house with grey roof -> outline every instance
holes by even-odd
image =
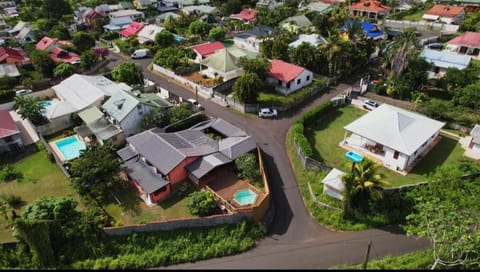
[[[119,91],[111,96],[102,106],[102,108],[106,115],[107,120],[111,123],[118,126],[124,133],[127,137],[135,134],[139,132],[142,120],[147,115],[155,108],[161,108],[165,109],[173,106],[173,105],[159,96],[153,93],[134,93],[130,91]]]
[[[311,27],[313,25],[311,21],[304,15],[296,15],[298,16],[293,16],[285,19],[279,23],[279,26],[284,29],[291,32],[296,33],[301,29],[307,29]]]
[[[238,48],[236,46],[232,46],[217,51],[201,61],[201,65],[208,68],[203,70],[199,73],[211,78],[215,78],[217,76],[221,76],[225,82],[226,81],[239,77],[243,74],[243,68],[241,67],[239,62],[242,57],[250,58],[254,58],[258,56],[258,54],[254,52]]]
[[[79,126],[74,128],[74,131],[82,138],[85,143],[97,142],[101,145],[108,143],[115,145],[120,145],[125,142],[125,137],[123,132],[120,127],[113,124],[109,122],[101,111],[97,107],[93,106],[79,112],[78,115],[83,122],[83,124]]]
[[[268,26],[257,26],[248,31],[237,34],[235,34],[233,40],[236,47],[254,52],[259,53],[261,42],[274,32],[274,29]]]
[[[14,36],[17,41],[21,44],[23,45],[27,43],[35,42],[34,34],[32,26],[27,22],[19,21],[15,26],[15,27],[10,30],[9,29],[9,34]]]
[[[218,178],[215,173],[218,168],[231,167],[236,157],[254,150],[257,146],[255,140],[245,132],[220,118],[200,122],[188,129],[172,133],[166,133],[160,128],[151,129],[127,138],[128,145],[116,152],[123,161],[125,176],[133,183],[139,192],[142,199],[148,204],[156,203],[166,198],[183,183],[189,181],[199,188]]]
[[[440,129],[446,124],[420,114],[386,104],[383,104],[357,119],[344,127],[345,131],[344,139],[340,144],[341,147],[349,149],[371,158],[376,161],[381,161],[385,167],[400,173],[407,173],[440,139],[439,135]]]
[[[458,53],[444,50],[440,51],[426,48],[421,52],[420,57],[424,58],[427,62],[433,64],[428,74],[428,78],[440,78],[444,76],[448,68],[456,68],[460,70],[464,70],[470,65],[472,57],[468,55]]]
[[[259,0],[256,4],[257,7],[261,7],[266,8],[269,10],[272,10],[277,7],[283,4],[283,1],[269,0]]]

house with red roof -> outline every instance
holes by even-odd
[[[128,27],[124,29],[119,32],[119,35],[126,38],[136,35],[145,25],[145,23],[139,22],[131,22],[128,26]]]
[[[463,54],[471,55],[472,57],[480,59],[480,32],[470,32],[468,31],[454,38],[446,43],[446,50],[458,53]]]
[[[0,46],[0,63],[14,64],[17,65],[23,65],[29,62],[29,60],[25,53],[22,49],[18,48],[14,48],[2,46]]]
[[[271,60],[271,67],[267,79],[267,84],[273,85],[277,91],[285,95],[290,94],[312,83],[313,77],[313,73],[307,69],[303,67],[288,63],[281,60]]]
[[[460,6],[454,6],[448,5],[437,4],[427,11],[422,17],[423,20],[429,22],[441,22],[449,24],[459,24],[464,19],[465,15],[465,11],[464,7]]]
[[[384,5],[379,1],[373,0],[361,0],[358,2],[353,2],[349,7],[350,14],[357,17],[366,17],[376,19],[380,19],[387,15],[392,11],[392,7]]]
[[[255,9],[247,8],[249,9],[244,9],[237,14],[232,14],[228,17],[232,19],[242,20],[246,23],[249,23],[254,21],[255,20],[257,11]]]
[[[50,52],[54,49],[52,48],[58,47],[62,45],[69,46],[73,46],[73,44],[69,41],[65,41],[54,38],[51,38],[47,36],[45,36],[36,44],[36,48],[37,50]]]
[[[58,62],[63,62],[73,64],[78,64],[80,61],[80,57],[77,53],[70,52],[59,47],[54,47],[50,53],[50,57],[53,61]]]
[[[22,140],[20,134],[20,132],[17,127],[15,122],[10,114],[8,110],[0,110],[0,153],[12,151],[16,150],[23,146]]]
[[[195,63],[199,63],[204,59],[218,51],[225,48],[224,44],[218,41],[214,41],[216,42],[209,42],[192,46],[191,47],[193,50],[197,55],[195,59]]]

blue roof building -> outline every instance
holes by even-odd
[[[385,37],[385,33],[377,26],[377,24],[364,21],[361,21],[360,24],[366,36],[375,40],[384,38]],[[347,20],[345,24],[342,28],[342,32],[347,30],[347,26],[353,23],[355,21],[351,20]]]

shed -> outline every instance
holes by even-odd
[[[324,193],[332,197],[342,201],[343,199],[343,194],[344,186],[343,182],[341,178],[345,173],[339,170],[340,169],[333,168],[321,182],[324,184],[323,194]]]

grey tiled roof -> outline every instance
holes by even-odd
[[[122,160],[127,161],[134,157],[138,155],[138,153],[134,150],[133,150],[131,146],[127,146],[121,149],[116,152],[122,159]]]
[[[187,171],[194,176],[199,179],[203,177],[203,176],[207,174],[216,167],[227,163],[232,161],[230,159],[222,154],[217,152],[218,153],[211,154],[207,156],[201,157],[197,159],[191,163],[186,167]]]
[[[153,172],[152,168],[146,165],[140,160],[131,160],[123,164],[126,166],[126,170],[129,176],[136,181],[142,187],[145,192],[149,194],[154,192],[163,187],[169,184],[169,182],[161,177],[162,176]]]

